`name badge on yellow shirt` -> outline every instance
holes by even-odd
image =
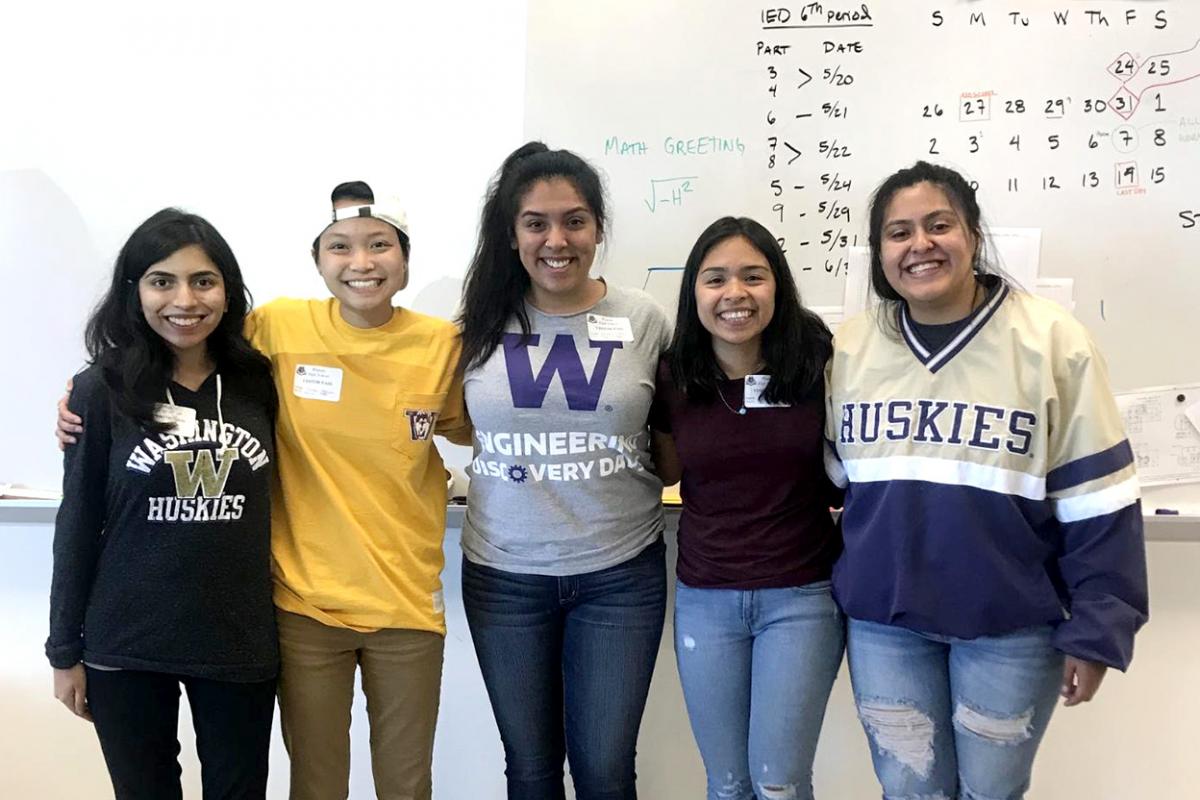
[[[743,404],[746,409],[755,408],[786,407],[790,405],[786,402],[772,403],[767,402],[762,396],[770,383],[770,375],[747,375],[744,380],[744,393]]]
[[[609,341],[630,342],[634,340],[630,319],[626,317],[613,317],[589,313],[587,317],[588,336],[590,341]]]
[[[294,375],[293,392],[296,397],[334,402],[340,401],[343,375],[343,370],[339,368],[300,364],[296,366]]]

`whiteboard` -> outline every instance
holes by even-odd
[[[6,3],[0,86],[0,264],[6,287],[0,305],[0,481],[54,489],[61,485],[61,457],[52,437],[54,406],[66,379],[84,366],[82,324],[107,285],[118,249],[138,223],[165,205],[178,205],[207,217],[231,243],[258,305],[278,296],[328,297],[308,253],[313,236],[328,218],[328,192],[341,180],[366,179],[381,193],[399,195],[412,224],[411,284],[396,302],[443,318],[453,315],[473,247],[481,197],[492,173],[521,139],[525,23],[525,0],[468,0],[449,12],[437,4],[365,0],[334,12],[330,6],[212,0],[198,7],[146,0],[100,4]],[[451,462],[466,463],[470,449],[460,449]]]
[[[841,306],[849,260],[846,247],[866,243],[865,207],[871,191],[888,174],[921,158],[947,164],[977,182],[986,223],[996,227],[1042,229],[1041,276],[1074,279],[1075,315],[1090,329],[1107,356],[1115,389],[1195,381],[1200,375],[1200,273],[1193,255],[1200,244],[1200,2],[1001,2],[997,0],[812,3],[775,6],[715,0],[612,1],[601,4],[529,0],[525,120],[526,134],[580,152],[607,174],[615,218],[601,272],[611,281],[648,288],[669,309],[675,306],[679,273],[662,267],[680,266],[701,229],[725,213],[755,217],[781,238],[808,305]]]

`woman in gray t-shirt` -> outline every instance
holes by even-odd
[[[636,797],[634,762],[636,740],[663,627],[666,593],[660,480],[650,471],[648,420],[657,362],[670,337],[665,313],[644,293],[610,286],[588,275],[606,226],[603,191],[596,171],[578,156],[533,141],[509,155],[493,183],[484,206],[477,250],[467,276],[462,313],[464,386],[475,437],[467,515],[463,530],[463,599],[478,658],[504,744],[509,798],[564,798],[563,759],[569,758],[577,797],[592,797],[604,786],[607,796]]]

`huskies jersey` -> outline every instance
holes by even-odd
[[[836,484],[847,487],[843,525],[845,550],[834,570],[834,593],[850,617],[966,639],[1050,623],[1056,626],[1055,646],[1067,654],[1124,669],[1131,659],[1134,633],[1147,619],[1148,607],[1141,507],[1132,453],[1108,385],[1106,369],[1087,332],[1057,304],[999,285],[956,335],[935,352],[923,342],[903,308],[898,337],[884,332],[871,311],[847,322],[838,331],[828,375],[827,468]]]

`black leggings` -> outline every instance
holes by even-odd
[[[177,730],[181,683],[186,688],[196,736],[204,800],[261,800],[265,797],[276,679],[255,683],[239,683],[133,670],[106,671],[87,667],[87,698],[117,800],[182,800]]]

